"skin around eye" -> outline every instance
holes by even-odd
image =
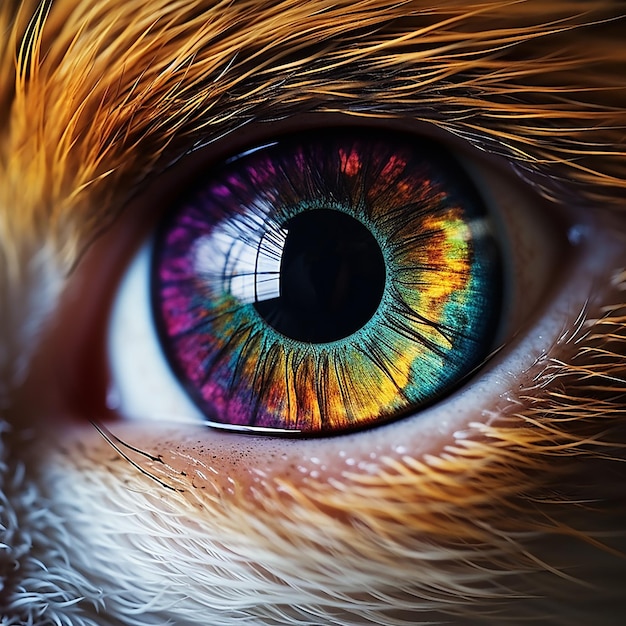
[[[12,307],[0,357],[9,343],[26,348],[35,325],[54,310],[29,375],[7,417],[14,430],[1,433],[13,448],[3,457],[2,531],[2,603],[12,597],[8,623],[44,622],[96,626],[284,624],[380,624],[407,626],[417,623],[605,625],[619,623],[624,612],[623,560],[625,536],[624,458],[624,213],[623,7],[611,0],[387,2],[207,2],[60,0],[44,3],[28,26],[29,2],[11,30],[13,2],[0,2],[2,113],[0,175],[3,254],[23,265],[0,299]],[[479,373],[453,394],[412,417],[358,432],[320,439],[244,437],[207,428],[203,421],[174,424],[163,411],[192,415],[163,401],[164,378],[148,381],[150,356],[128,338],[123,347],[136,384],[145,391],[135,421],[105,407],[110,384],[105,342],[113,297],[136,249],[156,224],[149,216],[169,204],[168,192],[151,191],[127,207],[127,192],[160,166],[159,155],[180,157],[196,139],[235,138],[231,131],[253,120],[267,123],[311,111],[426,120],[514,162],[562,211],[543,202],[469,152],[462,158],[494,215],[509,206],[501,227],[517,251],[504,270],[519,279],[516,290],[505,294],[510,325],[501,336],[503,347]],[[84,250],[124,205],[119,222],[78,260],[76,250]],[[46,280],[54,275],[68,285],[59,302]],[[5,539],[17,542],[17,559],[4,560]],[[120,403],[126,374],[116,369]]]
[[[286,144],[245,153],[243,159],[229,159],[227,169],[211,177],[202,171],[200,189],[167,217],[155,254],[151,237],[131,263],[115,300],[108,339],[112,378],[107,404],[126,417],[184,422],[203,418],[218,426],[255,427],[320,434],[410,415],[448,393],[496,348],[507,342],[530,320],[532,307],[548,289],[550,278],[558,279],[555,255],[567,250],[565,229],[555,227],[553,208],[538,203],[532,192],[473,152],[463,154],[480,188],[489,189],[483,216],[467,214],[462,223],[466,259],[477,259],[473,278],[434,264],[425,257],[447,240],[444,231],[425,226],[434,220],[455,225],[446,211],[476,211],[483,202],[470,180],[440,144],[416,135],[413,143],[425,145],[421,152],[388,129],[383,138],[373,127],[334,130],[332,141],[310,143],[313,136],[304,134]],[[358,177],[345,175],[344,185],[374,198],[374,210],[361,218],[385,244],[388,280],[380,306],[353,330],[337,336],[334,342],[294,341],[294,317],[277,333],[259,314],[259,306],[268,306],[263,300],[254,304],[254,269],[240,266],[233,242],[253,242],[247,256],[258,261],[266,222],[272,224],[278,241],[281,225],[294,215],[315,218],[340,198],[350,192],[332,187],[342,166],[341,154],[365,160]],[[268,394],[278,381],[287,385],[273,390],[272,397],[283,403],[254,419],[243,412],[229,419],[229,409],[255,385]],[[446,305],[449,319],[467,319],[441,331],[425,324],[434,314],[426,308],[436,302],[428,288],[439,285],[450,287],[439,299],[454,298]],[[309,151],[308,160],[318,163],[334,153],[338,160],[312,172],[300,183],[288,164],[298,160],[289,150],[302,150],[302,141]],[[298,351],[311,359],[307,387],[289,384],[292,358],[301,363]],[[155,258],[153,302],[160,332],[162,348],[154,332],[148,293],[150,254]],[[390,381],[393,405],[370,408],[360,404],[376,390],[380,399]],[[194,408],[164,364],[163,345],[176,373],[201,409]],[[411,372],[404,389],[392,373],[404,358]],[[359,216],[358,197],[333,213]],[[241,405],[263,410],[263,393],[256,392]],[[317,412],[299,397],[317,390]],[[266,354],[273,354],[267,376],[257,363],[267,360]],[[333,385],[325,366],[339,376],[344,385]],[[466,296],[453,289],[456,279],[465,281]],[[416,320],[402,332],[407,315],[400,302]],[[235,376],[227,360],[247,369]],[[280,250],[270,249],[264,257],[280,259]],[[287,408],[299,406],[304,413],[288,416]],[[422,294],[417,308],[407,305],[410,299]],[[505,273],[505,298],[500,294],[501,273]],[[389,182],[380,174],[395,165]],[[358,384],[350,383],[350,371],[358,371]],[[323,190],[312,188],[311,180],[322,180]],[[220,307],[213,309],[222,293],[229,294]],[[450,342],[455,333],[470,343]],[[315,380],[329,382],[321,393]],[[460,262],[456,247],[446,250]],[[326,415],[318,409],[334,402]],[[505,254],[495,254],[497,239]],[[352,417],[343,416],[348,405],[352,406]],[[364,357],[382,351],[378,360]],[[401,284],[402,294],[388,285]],[[390,241],[383,229],[396,233]],[[447,384],[435,382],[445,373]],[[420,350],[410,360],[405,358],[413,350]],[[367,369],[352,365],[363,360]],[[426,233],[427,237],[414,238],[416,232]],[[504,258],[505,270],[500,269],[500,255]],[[241,339],[229,344],[229,336]],[[223,328],[216,330],[214,317]]]

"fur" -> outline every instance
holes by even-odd
[[[380,458],[374,472],[348,472],[303,483],[287,473],[249,484],[218,462],[210,489],[199,489],[192,476],[150,449],[125,450],[129,463],[108,446],[126,449],[110,435],[42,442],[23,427],[32,423],[24,406],[10,408],[88,245],[122,216],[129,199],[187,153],[244,128],[311,113],[413,121],[433,125],[508,163],[521,178],[554,203],[602,211],[618,224],[626,207],[626,112],[624,28],[626,13],[620,1],[584,0],[387,1],[383,0],[188,1],[183,0],[3,1],[0,12],[0,156],[0,400],[6,412],[2,465],[0,601],[2,624],[140,625],[155,624],[505,624],[618,624],[626,610],[625,376],[626,320],[624,257],[607,270],[606,285],[596,287],[582,316],[536,363],[523,387],[511,390],[511,405],[493,421],[472,423],[467,436],[430,455],[405,454]],[[203,456],[191,445],[186,454],[196,460]]]

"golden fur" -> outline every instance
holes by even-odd
[[[624,447],[626,420],[626,277],[622,258],[607,270],[606,283],[588,295],[588,309],[537,362],[496,421],[468,424],[469,435],[430,455],[382,455],[374,472],[347,471],[302,482],[286,471],[253,483],[217,462],[214,480],[200,474],[202,454],[189,443],[186,463],[197,472],[182,472],[182,455],[173,443],[126,452],[146,473],[121,460],[95,431],[71,441],[23,443],[19,435],[8,439],[15,449],[5,452],[4,518],[15,510],[12,525],[32,537],[2,565],[5,586],[0,595],[3,623],[134,624],[361,624],[461,623],[618,624],[626,609],[626,480]],[[513,164],[514,170],[542,195],[560,204],[602,211],[618,224],[626,207],[626,49],[622,42],[626,13],[620,1],[528,0],[447,1],[309,0],[210,2],[203,0],[59,0],[38,4],[25,0],[0,6],[0,124],[0,400],[7,404],[28,371],[29,360],[88,244],[118,218],[132,196],[187,152],[244,128],[311,113],[409,120],[435,126]],[[29,419],[21,408],[8,413],[15,433]],[[16,547],[14,535],[1,540]]]

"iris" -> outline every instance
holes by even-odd
[[[493,220],[465,171],[443,147],[425,138],[390,131],[350,128],[303,132],[248,151],[206,171],[193,190],[172,207],[156,235],[152,265],[152,297],[155,320],[164,352],[181,382],[212,424],[293,431],[310,435],[334,433],[379,424],[415,412],[448,394],[485,360],[497,335],[502,302],[502,268]]]

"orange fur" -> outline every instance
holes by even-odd
[[[0,357],[5,396],[28,368],[15,355],[29,355],[86,246],[119,216],[131,197],[189,150],[251,125],[311,112],[418,121],[438,127],[512,163],[519,174],[550,200],[623,215],[626,187],[624,46],[619,43],[626,15],[619,2],[589,0],[437,2],[288,0],[272,3],[151,0],[127,2],[57,0],[51,4],[0,7],[0,31],[12,33],[0,42],[0,330],[5,352]],[[522,389],[511,389],[511,405],[500,409],[498,420],[468,425],[469,435],[430,455],[383,455],[374,472],[344,471],[340,475],[301,483],[287,473],[251,485],[219,467],[213,490],[194,488],[198,475],[180,474],[180,461],[161,462],[167,446],[131,453],[147,476],[110,454],[106,443],[51,443],[40,461],[28,447],[19,453],[32,464],[30,472],[71,535],[57,540],[83,580],[72,592],[88,615],[102,601],[112,617],[126,624],[159,623],[178,611],[182,623],[237,623],[249,618],[262,624],[411,624],[426,620],[473,624],[537,621],[541,624],[617,624],[626,607],[623,592],[626,509],[624,460],[626,348],[623,268],[612,267],[611,281],[574,328],[538,359]],[[104,545],[113,550],[117,518],[107,519],[107,510],[128,512],[128,549],[138,561],[110,565],[102,554],[90,555],[90,535],[81,530],[94,519]],[[39,307],[23,295],[25,282],[36,286],[45,265],[60,281]],[[113,571],[110,579],[93,581],[91,560]],[[103,615],[91,622],[76,609],[67,610],[74,623],[109,623]],[[134,592],[139,602],[155,602],[143,615],[131,612]],[[185,555],[184,567],[167,559],[172,546]],[[151,576],[157,586],[173,580],[177,584],[151,597]],[[234,494],[223,486],[233,478]]]

